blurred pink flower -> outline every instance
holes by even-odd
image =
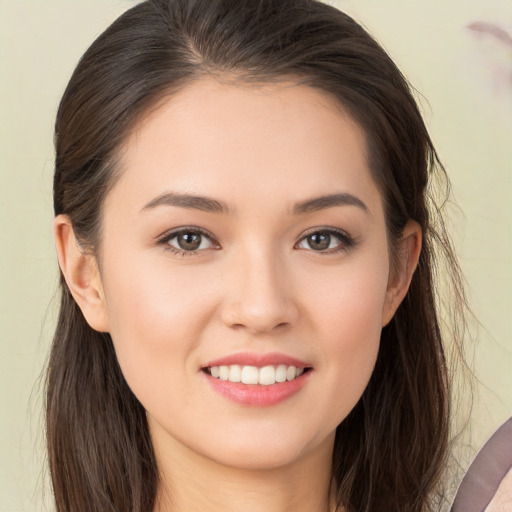
[[[512,92],[512,38],[511,31],[495,23],[483,21],[475,21],[466,26],[477,42],[477,47],[472,54],[474,63],[484,68],[491,79],[493,88],[496,93],[504,93],[508,94]]]

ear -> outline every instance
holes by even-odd
[[[422,240],[422,231],[420,226],[417,222],[410,220],[405,226],[397,253],[396,269],[392,269],[390,273],[383,312],[382,323],[383,326],[387,325],[390,321],[407,293],[412,277],[417,266],[421,250]]]
[[[108,332],[107,309],[100,275],[96,259],[93,255],[86,253],[80,246],[75,236],[71,222],[67,215],[58,215],[54,222],[54,235],[59,264],[70,292],[80,308],[88,324],[97,331]]]

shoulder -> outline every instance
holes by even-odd
[[[452,507],[451,512],[502,512],[512,510],[512,416],[490,438],[477,455],[467,472],[461,483]]]

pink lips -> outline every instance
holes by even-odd
[[[313,372],[309,371],[293,380],[269,385],[249,385],[241,383],[234,383],[217,379],[205,372],[202,373],[214,391],[232,401],[241,405],[263,407],[275,405],[293,396],[303,388]],[[286,355],[278,353],[259,354],[255,353],[239,353],[211,361],[203,367],[238,365],[243,366],[253,366],[262,367],[272,365],[276,366],[282,364],[299,368],[311,368],[308,363]]]
[[[252,366],[263,367],[269,365],[275,365],[284,364],[288,366],[294,366],[301,368],[310,367],[311,365],[305,362],[289,356],[275,352],[262,354],[245,352],[230,355],[226,357],[214,360],[209,362],[204,367],[220,366],[225,365],[227,366],[237,364],[244,366]]]

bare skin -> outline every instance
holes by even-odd
[[[214,461],[204,461],[202,457],[176,446],[167,452],[157,449],[160,453],[160,464],[164,483],[155,512],[183,511],[192,512],[215,512],[219,511],[234,512],[241,510],[249,512],[279,512],[312,511],[325,512],[334,511],[334,496],[329,497],[330,463],[332,455],[332,438],[327,438],[321,450],[314,452],[287,466],[269,470],[258,470],[250,471],[227,467],[220,468]]]

